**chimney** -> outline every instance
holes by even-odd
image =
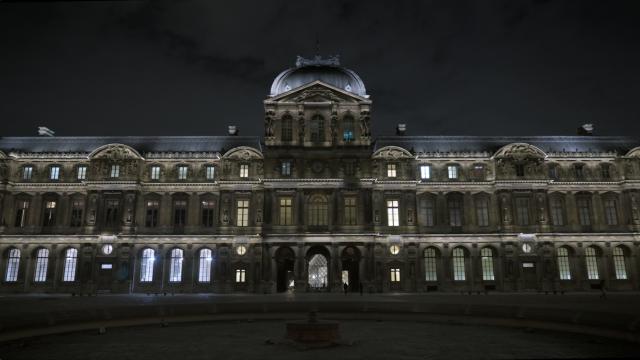
[[[577,129],[577,134],[580,136],[592,136],[593,134],[594,128],[593,124],[583,124],[582,126]]]
[[[239,131],[235,125],[229,125],[228,128],[228,135],[233,136],[237,136]]]
[[[396,131],[396,135],[400,136],[404,136],[406,131],[406,124],[402,123],[403,124],[397,124]]]
[[[39,126],[38,129],[38,135],[40,136],[44,136],[53,137],[55,133],[55,132],[48,128],[47,127]]]

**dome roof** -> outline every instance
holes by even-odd
[[[359,76],[353,71],[340,66],[338,57],[331,57],[327,59],[323,59],[317,55],[314,59],[305,59],[298,56],[296,63],[296,67],[288,69],[280,73],[274,80],[271,87],[270,96],[272,97],[300,87],[317,80],[362,97],[368,97],[364,84]]]

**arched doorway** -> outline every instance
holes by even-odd
[[[275,254],[275,258],[277,270],[276,279],[276,288],[277,292],[282,292],[286,291],[294,286],[295,274],[294,275],[295,255],[291,248],[285,246],[278,249]]]
[[[329,276],[329,257],[330,259],[329,251],[325,248],[321,246],[315,246],[308,250],[306,258],[307,262],[308,278],[307,278],[309,289],[314,290],[325,290],[329,288],[330,281]]]
[[[345,248],[342,252],[341,256],[342,268],[342,284],[346,283],[350,291],[359,291],[360,283],[359,269],[360,257],[361,259],[360,252],[356,247],[350,246]]]

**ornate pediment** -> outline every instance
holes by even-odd
[[[387,146],[375,151],[371,158],[378,159],[392,159],[390,160],[413,158],[413,156],[410,152],[403,148],[395,146]]]
[[[525,143],[512,143],[504,146],[495,153],[493,157],[497,159],[503,159],[508,158],[516,160],[538,159],[541,160],[545,159],[547,155],[542,150],[535,146]]]
[[[270,102],[328,102],[351,103],[355,103],[369,100],[354,94],[330,85],[320,81],[315,81],[309,84],[278,96],[268,100]]]
[[[127,159],[143,159],[143,157],[134,149],[129,146],[122,144],[108,144],[98,148],[88,155],[90,159],[104,159],[113,161],[117,161]]]
[[[256,149],[251,147],[242,146],[238,147],[232,149],[228,151],[223,155],[223,159],[229,159],[246,161],[250,160],[259,159],[263,159],[262,153]]]
[[[624,156],[626,157],[640,157],[640,146],[632,149]]]

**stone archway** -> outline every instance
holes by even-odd
[[[345,282],[348,286],[349,291],[359,291],[360,283],[360,264],[361,256],[360,252],[356,247],[352,246],[348,246],[341,252],[342,274],[341,284],[342,283],[344,287]]]
[[[309,249],[306,256],[307,266],[307,281],[309,289],[314,290],[328,290],[331,282],[329,269],[330,255],[329,251],[324,246],[314,246]]]
[[[282,246],[275,252],[276,270],[276,292],[284,292],[292,288],[295,277],[294,269],[295,265],[295,254],[291,248],[287,246]]]

